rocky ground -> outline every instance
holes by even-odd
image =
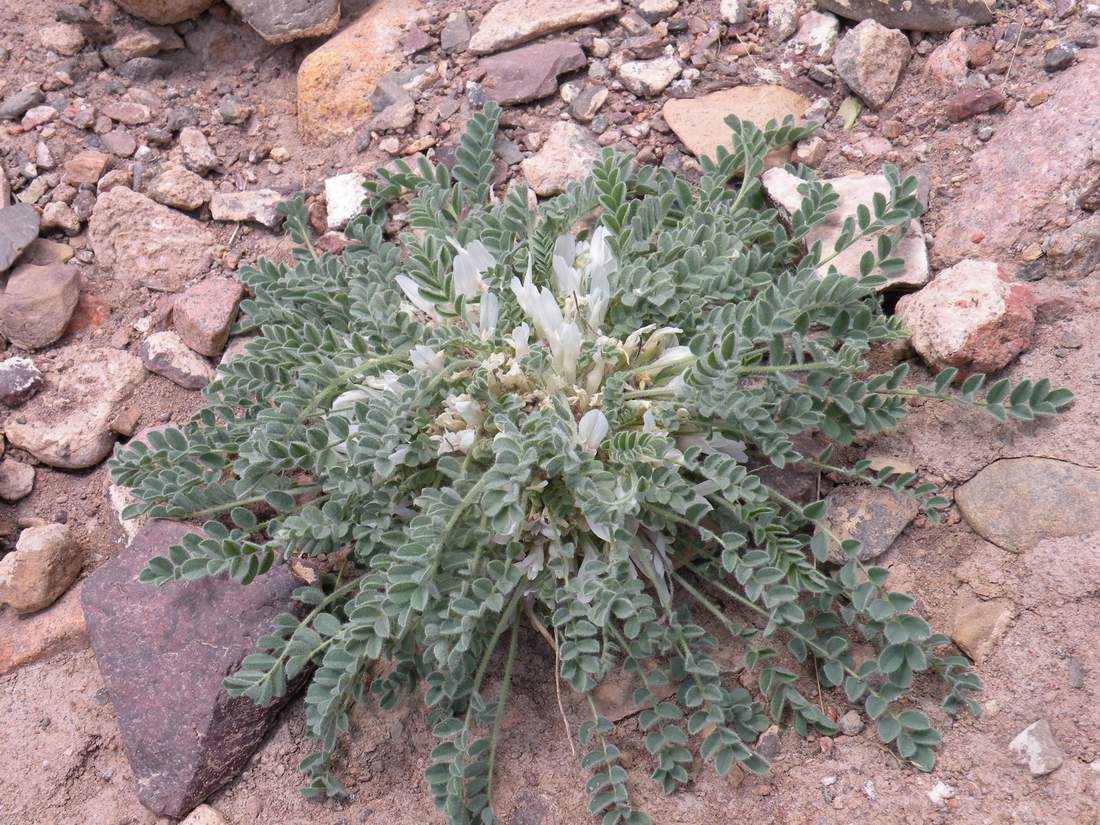
[[[1045,377],[1077,394],[1073,407],[1053,422],[1003,426],[952,405],[921,402],[899,430],[859,446],[860,453],[944,485],[954,502],[944,526],[930,526],[900,502],[820,478],[787,479],[829,494],[833,523],[863,537],[935,627],[949,631],[985,681],[982,719],[947,720],[929,691],[918,699],[947,732],[937,768],[930,776],[898,764],[839,695],[821,699],[845,730],[833,739],[766,734],[760,746],[774,762],[771,775],[726,782],[699,764],[689,790],[665,799],[652,786],[636,720],[622,707],[616,735],[640,802],[657,823],[1100,823],[1100,663],[1094,637],[1100,601],[1100,342],[1091,332],[1100,320],[1100,7],[1075,0],[1040,2],[797,0],[357,0],[306,2],[143,0],[5,1],[0,7],[0,339],[0,604],[0,822],[124,825],[159,821],[138,802],[118,726],[129,708],[114,706],[88,641],[87,625],[110,620],[80,604],[86,577],[117,554],[135,527],[117,520],[126,491],[113,489],[102,462],[116,442],[191,415],[219,360],[236,347],[227,336],[243,294],[234,272],[259,258],[288,255],[273,206],[293,192],[306,191],[314,227],[332,250],[357,206],[360,178],[374,168],[422,153],[448,163],[465,118],[491,98],[505,105],[495,164],[498,192],[523,181],[539,196],[552,195],[610,145],[694,179],[700,157],[724,140],[722,118],[810,117],[825,124],[817,136],[792,147],[791,158],[832,179],[846,204],[869,199],[885,162],[918,176],[929,210],[904,242],[908,266],[884,294],[915,334],[909,358],[919,379],[931,365],[1000,371],[1014,380]],[[291,705],[239,778],[190,815],[190,823],[418,823],[436,820],[422,776],[431,744],[420,710],[359,709],[341,761],[351,800],[316,804],[298,797],[296,762],[308,753],[299,706]],[[533,633],[519,661],[497,788],[501,821],[515,825],[588,822],[579,788],[584,779],[557,709],[551,656]],[[183,673],[178,687],[159,692],[167,714],[202,693]],[[773,168],[766,189],[779,207],[790,203],[790,180]]]

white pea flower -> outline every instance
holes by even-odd
[[[365,379],[365,382],[369,387],[387,392],[393,391],[398,387],[399,375],[392,371],[387,370],[381,376],[371,376]]]
[[[528,552],[524,559],[516,563],[516,567],[522,571],[529,580],[534,580],[544,568],[545,564],[545,546],[541,544],[536,548]]]
[[[610,232],[607,228],[601,225],[594,230],[589,247],[589,260],[587,270],[590,277],[598,273],[606,279],[608,274],[616,268],[617,262],[613,255],[608,239]]]
[[[663,327],[654,331],[650,336],[642,348],[640,354],[640,360],[645,361],[652,359],[662,352],[670,343],[674,343],[674,338],[677,334],[682,333],[682,329],[674,327]]]
[[[556,298],[549,290],[535,286],[529,274],[522,283],[516,278],[512,278],[511,287],[521,308],[534,322],[536,333],[553,347],[565,322],[561,309]]]
[[[581,285],[581,275],[564,259],[558,255],[554,255],[552,263],[556,286],[559,293],[564,296],[579,293]]]
[[[580,447],[591,454],[595,453],[609,431],[609,423],[602,411],[597,409],[592,409],[585,413],[578,425],[578,443]]]
[[[375,395],[363,389],[354,389],[345,392],[339,395],[334,399],[331,409],[335,411],[350,409],[357,403],[363,401],[367,401]]]
[[[499,300],[494,293],[488,292],[481,297],[479,308],[479,336],[482,341],[487,341],[494,335],[499,316]]]
[[[657,359],[646,365],[638,374],[639,380],[651,380],[665,370],[687,366],[695,361],[695,357],[688,346],[675,346],[664,351]]]
[[[496,261],[480,241],[474,241],[464,248],[451,239],[451,243],[460,251],[453,260],[453,279],[456,292],[467,298],[472,298],[487,288],[480,276],[483,272],[495,265]]]
[[[525,323],[520,323],[513,331],[511,335],[511,344],[515,352],[516,361],[522,358],[530,351],[529,341],[530,333],[530,327]]]
[[[554,358],[555,370],[562,378],[566,385],[572,385],[576,379],[577,365],[580,353],[581,335],[579,328],[573,323],[568,323],[563,325],[557,338],[549,340]]]
[[[484,421],[485,415],[481,405],[467,394],[463,394],[456,396],[450,396],[445,399],[445,408],[454,416],[460,419],[471,427],[478,428]]]
[[[429,347],[425,345],[418,345],[410,352],[410,360],[414,368],[428,374],[435,374],[441,372],[444,367],[444,362],[440,354]]]
[[[428,315],[434,320],[439,321],[440,317],[437,312],[434,304],[422,296],[420,292],[419,287],[412,279],[405,275],[398,275],[395,279],[397,284],[413,306]]]
[[[438,443],[438,456],[453,452],[467,453],[474,443],[477,432],[473,429],[465,429],[454,432],[446,432],[439,435],[433,435],[429,438]]]

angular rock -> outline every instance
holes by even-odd
[[[55,265],[40,267],[22,263],[10,273],[6,284],[0,294],[0,331],[10,340],[23,348],[32,350],[47,346],[61,337],[72,315],[79,297],[80,273],[74,266]]]
[[[148,106],[130,101],[120,100],[109,102],[101,107],[101,113],[115,121],[130,125],[139,125],[147,123],[152,119],[152,112]]]
[[[54,656],[83,648],[87,643],[87,632],[80,603],[81,583],[77,583],[50,607],[33,614],[21,615],[13,611],[0,611],[0,676],[14,671],[24,666],[48,659]]]
[[[731,115],[749,121],[762,128],[771,120],[781,121],[791,115],[799,124],[810,103],[804,96],[780,86],[762,85],[758,86],[743,86],[716,92],[697,98],[667,100],[662,109],[662,114],[668,125],[691,153],[697,157],[708,156],[713,159],[718,146],[731,147],[732,141],[731,131],[724,119]],[[786,151],[779,149],[768,155],[767,166],[783,165],[786,161]]]
[[[139,30],[123,36],[116,41],[110,46],[101,50],[101,55],[106,63],[113,68],[117,68],[130,60],[140,57],[151,57],[159,53],[162,48],[162,39],[151,30]]]
[[[881,488],[848,485],[835,488],[826,498],[827,507],[823,522],[840,539],[855,539],[862,543],[858,556],[861,561],[870,561],[885,553],[919,511],[919,504],[909,496]],[[829,539],[829,560],[842,564],[846,559],[838,544]]]
[[[152,200],[169,207],[185,210],[199,209],[210,200],[214,192],[213,184],[178,164],[168,163],[163,166],[160,172],[147,188],[147,194]]]
[[[67,263],[74,256],[74,250],[70,245],[42,238],[38,238],[27,247],[19,259],[20,263],[42,266]]]
[[[682,67],[678,59],[671,55],[650,60],[630,61],[622,64],[618,71],[618,78],[625,88],[640,97],[649,97],[664,91],[680,74]]]
[[[1048,84],[1050,96],[1041,107],[1016,106],[1010,114],[1000,119],[995,135],[971,158],[971,168],[959,194],[940,208],[941,222],[932,251],[937,264],[950,265],[962,259],[976,257],[1007,261],[1021,259],[1020,250],[1032,241],[1037,218],[1053,224],[1074,219],[1066,206],[1066,192],[1079,186],[1092,165],[1096,123],[1100,120],[1100,99],[1095,82],[1100,70],[1100,53],[1086,51],[1077,65],[1061,74],[1055,84]],[[1048,251],[1054,269],[1064,278],[1082,278],[1100,269],[1100,226],[1080,220],[1065,233],[1081,239],[1076,243],[1052,243],[1055,255]]]
[[[799,7],[798,0],[768,0],[767,7],[767,22],[769,31],[779,40],[784,40],[794,34],[799,23]]]
[[[1063,753],[1055,738],[1048,721],[1044,719],[1040,719],[1030,725],[1018,734],[1008,746],[1017,766],[1026,767],[1034,778],[1047,775],[1058,769],[1064,761]]]
[[[112,189],[98,198],[89,226],[90,240],[100,266],[124,282],[141,284],[155,290],[176,291],[188,280],[205,272],[212,262],[214,239],[208,229],[198,222],[128,189],[119,187]]]
[[[0,203],[0,273],[7,271],[20,255],[38,236],[40,224],[40,216],[32,204],[17,204],[9,207],[6,203]],[[4,173],[0,171],[0,177]]]
[[[11,444],[30,453],[41,462],[63,469],[80,469],[97,464],[110,453],[116,436],[110,425],[118,407],[128,399],[145,378],[145,370],[140,360],[124,352],[110,348],[91,351],[76,351],[70,346],[61,360],[55,389],[34,398],[23,409],[19,418],[9,419],[5,426],[6,436]]]
[[[366,177],[358,173],[346,173],[325,179],[325,191],[327,211],[327,227],[331,230],[341,230],[361,211],[365,193],[363,186],[366,181]]]
[[[436,77],[436,67],[429,64],[419,64],[407,70],[390,71],[381,78],[371,98],[371,105],[375,114],[370,123],[370,128],[379,131],[402,129],[410,125],[416,117],[416,104],[412,95]]]
[[[239,304],[244,294],[243,286],[235,280],[227,278],[209,278],[192,287],[177,298],[173,305],[172,314],[173,327],[184,343],[193,350],[205,356],[215,357],[221,354],[228,339],[230,328],[237,314]]]
[[[810,11],[802,16],[794,40],[795,44],[803,49],[805,53],[816,59],[824,61],[830,58],[835,48],[838,37],[839,22],[836,17],[830,14],[814,11]]]
[[[469,18],[464,11],[458,11],[450,14],[440,34],[440,44],[443,51],[448,54],[465,50],[468,46],[471,36],[471,30]]]
[[[258,637],[270,632],[272,619],[295,608],[290,596],[299,583],[285,566],[278,566],[246,587],[220,577],[153,587],[136,580],[150,558],[161,556],[195,528],[168,521],[149,522],[124,551],[97,570],[85,583],[82,600],[93,650],[117,715],[122,742],[135,778],[138,797],[144,805],[160,815],[181,817],[242,771],[296,686],[292,685],[285,699],[260,707],[247,698],[230,699],[222,683],[254,649]]]
[[[945,108],[948,119],[954,122],[960,122],[980,114],[1000,107],[1004,102],[1004,96],[994,88],[981,90],[968,86],[946,100]]]
[[[569,112],[574,119],[586,123],[591,122],[609,97],[609,90],[605,86],[588,84],[569,102]]]
[[[336,30],[340,19],[340,0],[227,0],[228,5],[246,22],[269,43],[282,44],[298,39],[328,35]]]
[[[965,31],[958,28],[946,41],[935,48],[928,57],[924,71],[946,89],[955,89],[961,86],[967,77],[970,50],[964,39]]]
[[[35,470],[33,466],[23,463],[6,456],[0,463],[0,499],[9,502],[15,502],[30,494],[33,490],[35,475]]]
[[[117,0],[117,5],[121,7],[124,11],[158,25],[165,25],[178,23],[196,17],[212,5],[216,0]]]
[[[63,180],[73,186],[88,185],[95,186],[111,166],[111,156],[94,150],[84,150],[65,163]]]
[[[378,0],[357,20],[306,57],[299,67],[297,78],[298,130],[306,142],[326,143],[351,133],[367,120],[371,111],[370,100],[382,76],[398,67],[403,59],[398,44],[405,22],[419,10],[419,0]]]
[[[750,0],[721,0],[719,10],[723,21],[735,25],[744,23],[749,21],[752,15],[751,10],[751,4]]]
[[[232,96],[228,96],[223,101],[218,110],[219,116],[223,123],[234,125],[242,125],[246,123],[253,112],[253,108]]]
[[[469,50],[477,54],[487,54],[518,45],[548,34],[593,23],[618,13],[621,9],[620,0],[499,0],[484,17],[469,43]]]
[[[29,358],[15,356],[0,362],[0,402],[10,408],[18,407],[27,401],[36,393],[43,383],[42,374]]]
[[[996,600],[986,601],[974,600],[960,608],[956,614],[951,632],[951,638],[967,656],[977,663],[982,663],[991,652],[996,642],[1007,628],[1013,617],[1012,605],[1006,600]]]
[[[1027,287],[1012,281],[995,262],[966,260],[940,273],[930,284],[914,294],[904,296],[897,304],[896,315],[911,334],[913,347],[926,363],[938,370],[950,366],[960,370],[960,377],[972,372],[993,372],[1004,367],[1029,346],[1035,323],[1035,301]]]
[[[113,155],[124,158],[131,157],[136,152],[137,146],[136,138],[125,130],[117,129],[100,136],[100,146]]]
[[[61,55],[72,56],[80,52],[86,43],[86,39],[80,28],[71,24],[59,23],[46,26],[39,30],[38,35],[43,47]]]
[[[39,85],[33,84],[24,87],[0,101],[0,120],[12,120],[20,118],[30,109],[43,103],[45,97]]]
[[[524,160],[521,165],[525,179],[537,196],[546,197],[561,193],[569,181],[586,176],[600,153],[600,147],[589,131],[570,122],[558,121],[550,128],[548,137],[537,154]]]
[[[890,183],[884,175],[852,175],[839,178],[821,179],[821,183],[830,183],[838,196],[838,205],[828,218],[812,230],[806,238],[807,245],[820,240],[824,250],[831,250],[842,231],[844,218],[855,213],[858,206],[864,204],[870,207],[876,192],[888,197],[891,190]],[[920,221],[914,220],[898,245],[895,253],[904,259],[905,265],[903,271],[889,276],[881,290],[920,287],[929,281],[928,256]],[[799,208],[803,197],[797,190],[802,180],[782,169],[774,167],[763,174],[762,179],[766,195],[789,214]],[[858,276],[860,258],[865,252],[875,250],[878,235],[858,240],[828,263],[843,274]]]
[[[985,0],[816,0],[818,8],[832,12],[842,17],[855,20],[875,19],[881,24],[892,28],[928,32],[949,32],[962,27],[987,24],[993,21],[993,5]]]
[[[1100,529],[1100,471],[1052,458],[1026,457],[999,460],[987,466],[955,491],[955,499],[963,516],[973,529],[987,540],[1011,552],[1026,553],[1044,540],[1087,534]]]
[[[67,526],[62,524],[48,524],[43,526],[26,528],[20,535],[15,550],[0,560],[0,605],[6,604],[19,613],[32,613],[49,606],[61,596],[79,575],[83,562],[83,550],[72,540]]]
[[[285,195],[270,189],[235,192],[215,192],[210,199],[211,218],[217,221],[249,221],[259,223],[270,228],[276,227],[282,222],[283,216],[277,212],[277,207],[285,201]]]
[[[525,102],[542,98],[555,93],[558,87],[557,79],[558,75],[584,67],[588,60],[577,42],[561,40],[535,44],[483,58],[479,66],[487,72],[481,86],[485,96],[503,105]]]
[[[214,379],[214,370],[209,363],[189,349],[175,332],[161,331],[152,334],[143,341],[139,351],[140,356],[147,369],[164,377],[184,388],[195,390],[202,389]]]
[[[216,169],[219,163],[218,159],[205,135],[198,128],[188,126],[181,130],[179,136],[179,144],[182,154],[184,166],[199,175],[204,175]]]
[[[205,805],[201,805],[196,808],[182,821],[181,825],[227,825],[226,820],[215,809]]]
[[[81,220],[74,210],[63,202],[55,202],[48,203],[43,210],[41,221],[41,230],[46,231],[58,229],[72,237],[81,231]]]
[[[836,46],[833,57],[833,64],[842,80],[872,109],[880,109],[891,97],[910,58],[911,51],[908,39],[903,32],[885,27],[872,20],[866,20],[846,33]]]
[[[1074,43],[1059,43],[1044,54],[1043,63],[1044,68],[1049,74],[1067,69],[1073,64],[1080,50]]]

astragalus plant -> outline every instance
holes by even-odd
[[[804,205],[785,221],[764,202],[758,180],[766,152],[809,133],[788,123],[758,128],[731,118],[731,149],[704,163],[699,185],[608,151],[585,179],[533,210],[523,186],[491,199],[491,147],[499,113],[492,105],[470,120],[452,170],[424,161],[379,172],[341,255],[323,254],[313,245],[300,199],[285,210],[296,248],[293,266],[266,261],[241,275],[252,291],[240,330],[257,336],[205,391],[206,404],[190,423],[119,451],[112,472],[139,500],[125,514],[205,521],[204,530],[149,564],[142,578],[156,583],[224,574],[245,583],[276,565],[325,554],[321,577],[296,593],[309,613],[283,616],[226,684],[230,693],[266,703],[305,673],[307,725],[320,750],[303,762],[310,796],[343,792],[330,763],[355,701],[394,705],[420,685],[436,738],[426,781],[450,823],[493,822],[493,769],[521,626],[531,624],[553,647],[559,673],[591,716],[579,728],[591,810],[607,825],[650,821],[631,806],[627,774],[591,693],[615,668],[634,672],[653,780],[667,793],[692,780],[695,754],[719,772],[768,769],[753,744],[771,722],[832,735],[837,728],[801,687],[818,683],[875,718],[880,739],[921,769],[931,769],[939,736],[905,698],[916,678],[941,681],[946,711],[978,708],[968,694],[979,686],[964,660],[911,609],[913,598],[890,590],[885,568],[864,566],[855,541],[841,541],[842,565],[830,564],[823,502],[799,503],[768,487],[750,467],[806,467],[908,492],[934,517],[947,502],[913,477],[799,451],[800,434],[818,433],[838,444],[896,426],[913,396],[951,396],[1003,418],[1051,415],[1070,399],[1044,382],[981,389],[980,375],[951,390],[952,370],[925,387],[903,386],[906,369],[868,375],[864,357],[874,344],[905,337],[874,291],[903,263],[891,254],[919,207],[915,183],[888,169],[893,191],[850,217],[836,249],[805,248],[806,235],[835,208],[837,197],[804,169]],[[719,645],[743,650],[751,690],[722,673],[712,654]],[[879,239],[854,273],[829,266],[840,250],[871,234]],[[854,641],[875,655],[853,656]],[[406,227],[393,238],[391,216]]]

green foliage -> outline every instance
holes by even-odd
[[[670,173],[607,151],[586,178],[532,211],[522,187],[491,201],[491,144],[500,110],[492,106],[472,119],[451,171],[423,160],[377,173],[341,256],[317,253],[300,198],[283,208],[296,246],[293,266],[264,261],[241,274],[252,292],[238,330],[257,333],[246,354],[223,366],[194,420],[119,451],[111,463],[115,482],[132,488],[137,501],[124,514],[205,521],[203,530],[149,563],[142,580],[157,583],[222,574],[244,583],[293,558],[328,554],[343,561],[295,597],[311,611],[303,618],[281,616],[225,687],[260,704],[284,695],[291,680],[310,670],[305,718],[319,751],[302,762],[311,796],[342,794],[331,761],[352,704],[368,698],[390,708],[422,683],[436,745],[426,777],[434,798],[451,823],[491,823],[493,766],[522,620],[529,619],[556,642],[561,681],[587,698],[593,716],[579,730],[591,810],[605,825],[649,823],[633,806],[610,723],[587,695],[616,668],[633,672],[653,779],[666,793],[690,782],[693,752],[716,771],[768,769],[753,743],[772,722],[831,736],[837,728],[801,690],[815,681],[874,718],[880,739],[920,769],[931,769],[938,736],[906,699],[917,679],[942,683],[947,712],[976,711],[977,678],[912,609],[913,598],[889,589],[887,570],[860,562],[857,541],[839,541],[845,563],[830,565],[823,502],[800,504],[762,483],[749,465],[804,466],[912,495],[933,518],[948,502],[912,474],[831,463],[832,449],[809,456],[796,447],[796,435],[814,431],[839,444],[897,426],[913,398],[951,398],[1001,419],[1050,416],[1072,399],[1046,382],[994,383],[945,371],[928,385],[912,386],[904,365],[882,375],[868,372],[867,351],[906,334],[882,309],[876,290],[900,265],[894,245],[920,211],[913,182],[888,169],[891,191],[848,217],[832,251],[804,241],[836,208],[836,194],[801,168],[803,204],[785,226],[763,200],[758,177],[768,150],[809,133],[789,121],[762,129],[731,118],[732,144],[704,162],[698,190]],[[720,644],[741,649],[752,689],[729,679],[713,654]],[[855,272],[835,271],[838,253],[864,237],[878,238]],[[400,200],[408,225],[396,238],[383,231],[391,206]],[[857,640],[875,653],[857,657]]]

